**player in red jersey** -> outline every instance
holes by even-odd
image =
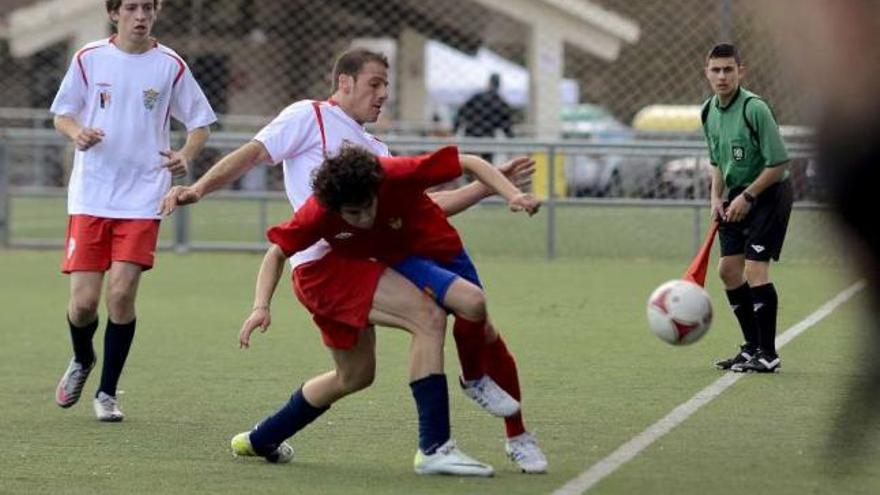
[[[520,392],[515,362],[500,336],[489,321],[484,294],[475,268],[469,258],[456,231],[449,223],[444,212],[424,193],[425,189],[458,178],[464,168],[507,199],[512,211],[537,212],[539,203],[532,195],[522,193],[489,164],[474,155],[459,155],[456,147],[443,148],[432,154],[418,157],[378,157],[361,148],[347,147],[336,157],[326,159],[312,182],[315,194],[300,208],[289,222],[269,229],[268,236],[273,245],[266,256],[258,284],[258,302],[268,300],[277,280],[275,276],[266,277],[267,267],[279,267],[286,258],[322,239],[326,240],[338,255],[353,258],[374,258],[401,273],[456,317],[454,332],[462,366],[462,385],[466,391],[485,382],[502,386],[496,393],[508,398],[499,402],[494,413],[505,418],[508,437],[507,452],[524,472],[545,472],[547,463],[533,436],[525,430],[519,408]],[[363,309],[354,305],[346,311],[337,307],[330,311],[319,302],[304,296],[301,277],[295,276],[295,292],[317,320],[332,320],[344,323],[338,331],[329,330],[326,324],[321,327],[325,343],[337,345],[352,338],[344,331]],[[241,345],[247,346],[252,332],[258,327],[266,328],[268,315],[258,308],[244,324],[241,335]]]

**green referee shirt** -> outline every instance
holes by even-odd
[[[704,131],[707,140],[711,164],[719,167],[727,190],[749,186],[765,168],[782,165],[788,162],[789,158],[779,131],[778,125],[768,105],[758,96],[740,87],[732,99],[726,107],[721,107],[717,94],[704,103]],[[787,170],[781,180],[786,180],[789,174]]]

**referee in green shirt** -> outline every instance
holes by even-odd
[[[741,87],[740,80],[745,71],[735,45],[723,43],[713,47],[707,55],[706,76],[715,95],[703,104],[702,119],[712,165],[711,208],[712,216],[720,220],[719,236],[721,251],[719,270],[730,303],[742,330],[745,342],[735,356],[715,363],[718,368],[740,372],[775,372],[782,366],[775,345],[778,299],[776,291],[769,277],[770,260],[779,260],[793,201],[793,194],[788,178],[788,156],[772,111],[763,99]]]

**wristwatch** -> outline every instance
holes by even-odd
[[[750,193],[746,190],[745,190],[741,193],[744,198],[749,204],[754,204],[756,200],[755,196]]]

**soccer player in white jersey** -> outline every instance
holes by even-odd
[[[56,128],[75,144],[74,164],[68,187],[68,225],[62,271],[70,275],[70,296],[67,314],[74,355],[56,390],[56,403],[65,409],[77,403],[87,378],[97,361],[92,342],[98,323],[98,307],[106,273],[107,277],[106,302],[108,312],[101,379],[93,404],[98,420],[118,422],[125,418],[118,405],[117,385],[133,339],[136,325],[135,300],[141,273],[153,266],[160,219],[156,208],[175,176],[182,176],[209,136],[209,126],[217,118],[185,63],[174,51],[149,36],[160,7],[160,0],[105,0],[108,15],[117,32],[109,38],[89,43],[75,54],[51,107]],[[180,150],[170,149],[170,116],[183,123],[188,132],[186,142]]]
[[[420,293],[407,279],[378,262],[339,257],[322,241],[291,258],[296,296],[309,308],[321,307],[314,319],[335,362],[335,369],[308,381],[294,393],[287,405],[248,433],[235,436],[232,448],[239,454],[264,456],[271,461],[290,461],[293,452],[284,440],[318,417],[335,401],[372,384],[375,368],[375,324],[405,329],[412,334],[409,376],[419,415],[420,437],[416,471],[423,474],[491,475],[493,469],[468,457],[455,448],[450,436],[447,385],[443,369],[444,311]],[[383,55],[356,48],[340,56],[333,70],[333,96],[327,101],[302,100],[287,107],[251,141],[221,160],[191,187],[175,186],[163,200],[162,213],[171,213],[177,205],[190,204],[241,176],[259,163],[284,163],[285,188],[292,206],[296,209],[311,195],[311,174],[329,154],[335,154],[345,142],[366,148],[377,155],[388,156],[388,148],[364,130],[364,123],[375,122],[388,95],[388,63]],[[449,214],[454,214],[492,193],[481,184],[473,184],[457,190],[431,196]],[[492,400],[513,400],[490,379],[491,385],[483,390]],[[522,158],[506,165],[507,172],[514,174],[529,167],[532,162]],[[269,300],[255,302],[256,317],[268,318]],[[274,287],[278,277],[264,277]],[[526,445],[543,457],[535,444]]]

